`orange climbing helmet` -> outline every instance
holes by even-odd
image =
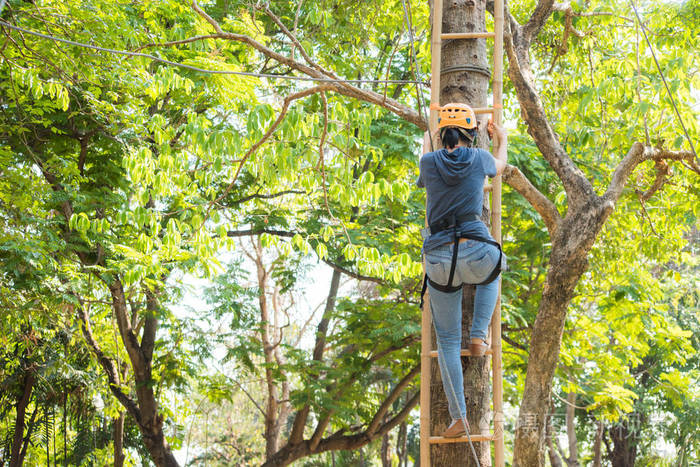
[[[438,110],[438,127],[439,129],[450,126],[467,129],[473,129],[477,127],[477,123],[476,116],[473,110],[469,105],[460,103],[449,103],[442,107],[435,104],[431,105],[431,109]]]

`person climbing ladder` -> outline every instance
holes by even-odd
[[[438,129],[443,148],[426,154],[420,159],[417,185],[427,191],[427,219],[429,227],[423,231],[426,275],[423,290],[429,289],[430,307],[437,336],[438,360],[452,422],[443,433],[443,437],[461,437],[468,431],[460,354],[462,336],[461,319],[462,284],[477,284],[469,348],[471,356],[483,356],[487,348],[487,331],[498,296],[500,272],[505,263],[505,258],[498,243],[494,241],[487,227],[481,220],[485,176],[493,177],[501,174],[507,165],[506,134],[503,128],[489,121],[488,128],[489,137],[495,138],[496,155],[475,147],[478,125],[474,112],[468,105],[452,103],[439,109]]]

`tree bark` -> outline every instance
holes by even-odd
[[[567,438],[568,438],[569,452],[566,462],[569,467],[579,467],[577,445],[577,440],[575,426],[575,403],[577,398],[575,392],[569,392],[567,395],[566,416]]]
[[[270,458],[278,449],[279,435],[279,422],[277,417],[278,399],[278,389],[273,375],[274,347],[272,343],[274,335],[267,298],[267,285],[268,273],[263,262],[261,244],[258,236],[254,241],[255,259],[259,292],[258,299],[260,309],[261,331],[260,335],[265,363],[265,381],[267,392],[267,402],[265,410],[264,431],[266,458]]]
[[[551,423],[547,423],[546,432],[548,451],[550,463],[552,467],[563,467],[562,461],[555,444],[556,443],[554,439],[555,435]]]
[[[398,467],[407,467],[407,422],[402,422],[399,427],[399,430],[397,436],[397,448],[396,446],[398,461]]]
[[[26,410],[30,401],[33,388],[36,380],[33,371],[27,370],[24,378],[22,387],[23,391],[21,396],[16,405],[16,415],[9,467],[18,467],[22,465],[23,461],[22,453],[27,451],[23,449],[24,441],[24,437]]]
[[[372,431],[368,430],[349,435],[344,434],[340,431],[320,440],[313,450],[311,440],[303,440],[296,444],[289,443],[281,448],[275,455],[265,461],[262,467],[269,467],[286,466],[298,459],[310,455],[328,451],[357,449],[382,436],[397,426],[404,420],[417,404],[420,394],[416,393],[408,399],[402,410],[395,414],[388,420]],[[396,394],[403,393],[403,387],[399,387]],[[409,375],[409,381],[415,377],[416,372]]]
[[[612,467],[634,467],[635,463],[637,447],[633,434],[625,423],[620,423],[609,428],[610,437],[613,443],[613,449],[610,458]]]
[[[602,450],[601,448],[604,429],[602,420],[598,420],[597,427],[595,439],[593,447],[593,467],[602,467]]]
[[[391,457],[391,453],[390,434],[388,433],[383,435],[382,439],[381,448],[381,457],[382,467],[392,467]]]
[[[590,216],[583,215],[568,215],[561,224],[554,238],[550,263],[538,312],[532,331],[530,347],[530,357],[526,377],[524,392],[516,427],[515,453],[514,466],[531,467],[544,464],[544,446],[545,424],[550,404],[550,395],[553,376],[557,365],[567,309],[577,283],[587,266],[586,254],[597,232],[595,225]]]
[[[481,39],[442,41],[440,105],[455,102],[467,103],[473,107],[486,107],[490,73],[487,58],[486,40]],[[462,359],[464,378],[464,387],[468,422],[473,432],[485,429],[489,418],[491,388],[489,366],[489,357],[466,357]],[[446,33],[485,31],[486,0],[453,0],[443,3],[443,16],[442,31]],[[431,373],[431,435],[439,435],[451,422],[438,365],[434,358]],[[431,449],[431,463],[436,466],[467,465],[476,465],[468,443],[435,444]],[[463,290],[462,313],[462,348],[468,348],[469,336],[473,315],[474,286],[465,286]],[[490,442],[482,442],[474,445],[481,466],[491,466]],[[488,150],[488,139],[485,133],[485,125],[481,125],[481,131],[478,138],[479,146]],[[433,330],[433,344],[437,340]]]
[[[125,454],[123,450],[123,443],[124,427],[125,415],[122,411],[118,417],[114,418],[113,423],[113,432],[114,454],[114,467],[122,467],[124,463],[125,458]]]
[[[138,402],[137,411],[133,404],[127,404],[123,397],[118,397],[133,416],[141,432],[145,445],[155,464],[159,467],[170,467],[179,466],[165,438],[163,430],[163,418],[158,412],[158,405],[153,388],[152,379],[152,366],[150,338],[141,341],[146,344],[145,349],[140,345],[132,327],[127,309],[125,293],[121,281],[116,277],[108,285],[112,298],[112,304],[120,334],[128,355],[133,371],[135,383],[135,389]],[[148,310],[150,319],[155,320],[155,309]],[[155,300],[155,296],[151,296],[147,302],[147,306],[151,306],[150,301]],[[155,323],[152,328],[150,332],[155,333]]]
[[[317,327],[315,344],[312,356],[314,361],[321,361],[324,353],[329,321],[331,314],[334,309],[339,287],[341,272],[334,268],[332,275],[329,292],[322,317]],[[288,444],[294,444],[302,442],[304,428],[309,414],[311,405],[307,404],[298,411],[295,417],[291,433],[289,437]]]

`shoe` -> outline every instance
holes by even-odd
[[[452,424],[443,432],[442,436],[446,438],[456,438],[461,437],[467,435],[462,420],[453,420]]]
[[[485,355],[487,348],[488,350],[489,344],[484,340],[482,340],[482,343],[478,343],[470,342],[469,346],[470,356],[480,357]]]

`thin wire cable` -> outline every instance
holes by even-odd
[[[407,8],[406,0],[402,0],[404,15],[404,22],[409,33],[410,47],[413,64],[413,69],[414,79],[416,82],[416,93],[419,113],[424,117],[428,130],[430,136],[430,122],[422,101],[422,94],[417,83],[420,82],[420,73],[414,47],[414,38],[413,34],[412,21],[409,13],[410,9],[410,2]],[[431,150],[434,150],[432,140],[430,137]]]
[[[78,42],[41,33],[10,24],[4,21],[0,21],[0,25],[4,26],[8,28],[46,39],[84,48],[120,55],[145,58],[172,66],[183,68],[202,73],[211,74],[231,75],[287,80],[340,83],[359,84],[415,84],[416,86],[420,84],[426,85],[427,83],[419,82],[415,80],[360,80],[325,78],[321,78],[306,76],[279,75],[262,73],[226,70],[209,70],[164,59],[153,55],[136,52],[107,48]]]
[[[695,157],[696,163],[700,164],[700,160],[696,152],[692,141],[685,126],[669,87],[660,66],[653,48],[647,35],[646,29],[637,10],[634,0],[630,0],[630,3],[634,11],[650,51],[652,55],[657,68],[658,72],[662,79],[668,95],[678,119],[684,132],[686,138],[690,144],[691,150]]]

